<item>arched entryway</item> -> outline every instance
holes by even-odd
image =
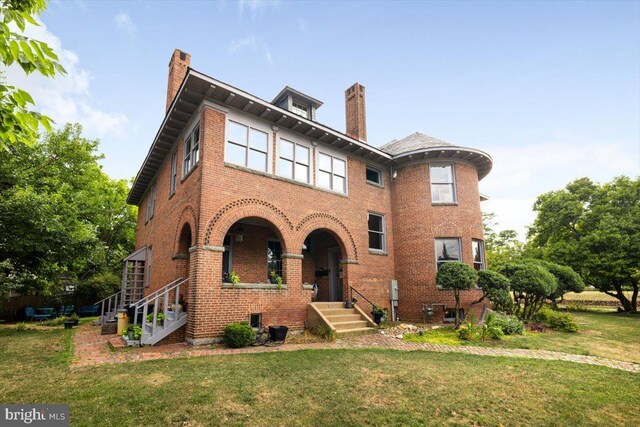
[[[286,272],[283,266],[283,256],[286,252],[286,244],[279,230],[268,220],[258,217],[247,217],[236,221],[227,230],[222,243],[224,250],[222,257],[222,283],[232,283],[232,275],[236,275],[240,283],[258,284],[263,283],[277,283],[277,278],[281,279],[282,283],[286,283]]]
[[[342,301],[346,298],[348,290],[343,261],[344,257],[344,246],[338,237],[331,231],[324,229],[316,229],[307,235],[302,246],[302,275],[303,283],[315,284],[317,291],[315,301]]]
[[[189,278],[190,274],[190,253],[189,249],[193,244],[193,234],[189,223],[185,223],[180,230],[180,232],[178,240],[177,251],[173,258],[176,263],[176,278]],[[187,281],[181,288],[181,293],[183,294],[180,299],[186,301],[188,296],[189,283]]]

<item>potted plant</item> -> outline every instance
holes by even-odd
[[[269,283],[272,284],[277,284],[277,277],[278,277],[275,271],[273,269],[269,274]]]
[[[269,326],[269,336],[271,341],[279,341],[284,342],[288,331],[288,327],[287,326],[283,326],[279,325],[281,326]]]
[[[374,318],[374,322],[379,325],[381,324],[382,318],[386,316],[386,309],[380,307],[376,305],[374,305],[371,313]]]
[[[163,326],[164,320],[166,316],[165,316],[163,312],[159,312],[157,315],[157,324],[161,326]],[[153,313],[151,313],[147,315],[146,319],[146,323],[151,324],[153,321]]]
[[[70,320],[64,320],[63,324],[65,329],[70,329],[77,324],[76,321]]]
[[[68,321],[73,322],[73,326],[77,326],[79,323],[79,316],[76,312],[65,318],[65,321]]]
[[[126,331],[126,334],[129,340],[138,340],[141,338],[142,334],[142,329],[140,326],[136,325],[130,325]]]
[[[240,282],[240,278],[239,277],[235,272],[231,272],[229,276],[230,283],[234,286],[238,284]]]
[[[357,301],[355,298],[352,298],[345,301],[345,308],[350,309],[352,309]]]

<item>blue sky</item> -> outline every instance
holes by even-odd
[[[559,188],[581,175],[603,182],[621,174],[636,176],[640,173],[640,2],[625,1],[611,2],[326,2],[246,1],[236,2],[102,2],[54,0],[41,18],[44,26],[29,33],[51,43],[60,53],[70,75],[52,82],[36,77],[25,78],[12,69],[7,77],[33,93],[41,109],[59,122],[80,121],[89,136],[101,139],[105,170],[116,178],[134,177],[164,116],[168,60],[174,47],[191,53],[194,68],[270,101],[287,84],[323,101],[317,120],[338,129],[344,129],[344,90],[357,80],[367,88],[368,143],[378,146],[417,131],[454,143],[486,150],[495,159],[494,171],[481,182],[481,191],[492,198],[482,209],[496,212],[501,228],[514,228],[522,233],[533,218],[531,205],[539,193]]]

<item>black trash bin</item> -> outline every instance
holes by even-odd
[[[285,341],[288,330],[288,327],[284,326],[269,326],[269,332],[270,340],[273,341]]]

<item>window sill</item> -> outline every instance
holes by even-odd
[[[384,189],[384,185],[371,181],[366,180],[366,183],[369,185],[382,189]]]
[[[458,206],[458,203],[456,202],[432,202],[432,206]]]
[[[385,251],[384,250],[368,249],[369,254],[383,256],[388,256],[388,253]]]
[[[231,283],[223,282],[221,287],[224,289],[237,289],[260,290],[287,290],[288,288],[287,284],[282,284],[279,289],[277,284],[263,283],[239,283],[235,285]]]
[[[322,191],[331,194],[343,197],[348,198],[348,194],[327,189],[307,183],[300,181],[284,177],[278,175],[263,171],[250,168],[225,161],[223,166],[227,167],[245,172],[285,182],[297,185],[311,189],[316,190]]]
[[[190,171],[185,175],[181,178],[180,182],[181,184],[191,176],[198,167],[199,165],[199,160]]]
[[[305,290],[313,290],[314,285],[309,283],[303,283],[302,285],[302,289]]]
[[[169,198],[167,199],[171,200],[176,193],[174,190],[173,193],[172,191],[169,195]]]

